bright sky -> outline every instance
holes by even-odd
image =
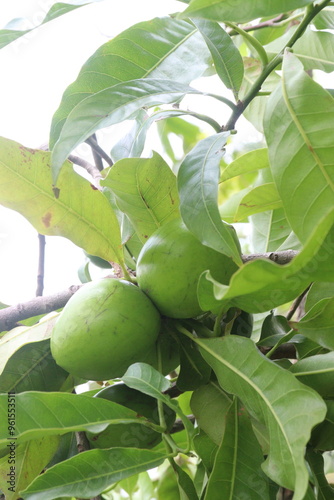
[[[175,0],[123,0],[119,2],[105,0],[81,8],[54,21],[0,50],[1,79],[0,84],[0,135],[17,141],[28,147],[38,147],[47,141],[51,118],[58,105],[64,90],[76,77],[82,65],[98,47],[128,27],[138,22],[177,11],[184,6]],[[0,206],[0,302],[12,304],[30,299],[35,296],[38,253],[38,240],[36,231],[21,215]],[[46,257],[45,294],[54,293],[78,282],[77,269],[84,260],[82,251],[66,239],[58,237],[47,237]],[[1,28],[14,18],[27,18],[35,25],[40,23],[54,1],[48,0],[12,0],[0,3],[0,23]]]

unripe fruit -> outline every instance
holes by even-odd
[[[150,300],[138,287],[127,281],[114,279],[102,279],[85,284],[67,303],[55,325],[51,338],[51,351],[56,363],[73,375],[91,380],[106,380],[110,378],[121,377],[131,364],[141,360],[152,347],[157,339],[160,327],[160,315]]]
[[[228,284],[232,275],[238,268],[232,259],[202,244],[186,227],[180,220],[176,219],[162,226],[150,237],[143,247],[138,257],[137,266],[137,277],[139,286],[150,298],[162,314],[174,318],[188,318],[197,316],[203,313],[197,298],[197,288],[198,280],[203,271],[210,270],[212,277],[221,283]]]
[[[132,423],[130,424],[111,424],[105,430],[98,434],[86,433],[89,440],[94,448],[126,447],[147,448],[151,448],[160,442],[162,438],[160,433],[153,430],[138,423]],[[137,412],[138,416],[142,416],[159,425],[159,419],[157,403],[156,399],[128,387],[122,383],[110,386],[97,393],[94,397],[103,398],[116,403],[120,404]],[[164,412],[167,429],[170,430],[175,420],[176,414],[164,404]]]

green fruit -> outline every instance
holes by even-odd
[[[133,363],[141,360],[153,346],[156,341],[160,327],[160,315],[148,297],[135,285],[126,281],[114,279],[102,279],[84,285],[67,303],[55,325],[51,338],[51,352],[57,364],[73,375],[91,380],[103,380],[122,376],[129,366]]]
[[[150,237],[143,247],[138,257],[137,266],[137,277],[139,286],[150,298],[163,315],[175,318],[188,318],[197,316],[203,313],[197,298],[197,288],[198,280],[203,271],[209,270],[214,278],[221,283],[228,284],[232,275],[238,268],[232,259],[202,244],[186,227],[178,218],[162,226]]]
[[[84,251],[84,253],[89,260],[95,265],[98,267],[106,269],[110,269],[112,267],[110,263],[100,257],[94,255],[88,254],[88,253]]]
[[[242,336],[250,338],[252,333],[253,327],[253,315],[244,311],[241,311],[240,313],[235,319],[230,333],[236,335]]]
[[[111,424],[105,430],[98,434],[86,433],[89,440],[94,448],[128,447],[143,448],[151,448],[161,441],[161,434],[140,424],[133,423],[131,424]],[[97,393],[94,397],[103,398],[114,402],[136,411],[138,416],[142,416],[159,425],[159,419],[157,403],[156,399],[128,387],[122,383],[110,386]],[[164,413],[168,431],[172,428],[175,420],[175,413],[164,404]]]

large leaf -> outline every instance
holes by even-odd
[[[57,450],[59,440],[59,436],[49,436],[33,440],[23,443],[17,447],[15,441],[8,441],[8,451],[11,451],[11,455],[3,457],[0,461],[0,486],[2,490],[6,495],[6,500],[17,500],[18,496],[18,492],[25,488],[40,474],[43,469],[50,461]],[[7,474],[14,472],[12,476],[14,480]]]
[[[284,265],[279,265],[269,260],[260,259],[251,261],[242,266],[232,277],[229,286],[219,284],[206,272],[201,275],[198,287],[198,295],[200,304],[203,310],[212,310],[218,312],[223,308],[226,310],[230,307],[234,306],[249,312],[260,313],[272,309],[293,299],[305,290],[311,281],[318,276],[323,279],[324,275],[334,277],[327,264],[332,261],[332,253],[328,253],[323,256],[321,252],[325,235],[333,225],[334,210],[323,219],[311,235],[303,250],[290,262]]]
[[[329,353],[312,356],[298,361],[291,366],[290,370],[300,381],[316,390],[319,394],[325,398],[334,398],[334,352],[329,352]],[[321,323],[319,320],[319,327],[321,330]]]
[[[60,105],[53,118],[51,129],[50,144],[51,149],[59,138],[62,128],[69,114],[78,103],[88,96],[122,82],[135,79],[154,78],[172,80],[188,84],[193,80],[201,76],[210,63],[210,55],[205,43],[195,27],[188,22],[171,18],[165,17],[139,23],[132,26],[99,48],[88,60],[82,68],[75,82],[70,85],[65,91]]]
[[[58,184],[57,197],[52,188],[52,181],[49,152],[30,149],[8,139],[0,138],[0,203],[5,206],[21,213],[35,228],[40,234],[64,236],[83,248],[90,254],[98,256],[108,261],[123,263],[119,225],[116,217],[106,198],[86,180],[74,171],[70,162],[65,163]]]
[[[224,148],[229,134],[224,132],[207,138],[199,142],[185,158],[181,164],[178,174],[178,187],[180,199],[180,209],[182,217],[189,230],[195,234],[202,243],[234,259],[236,263],[241,264],[240,254],[231,227],[221,220],[218,207],[219,162],[224,152]]]
[[[0,374],[2,373],[8,361],[19,349],[28,344],[42,341],[50,338],[57,316],[56,314],[55,316],[41,320],[38,324],[31,327],[19,326],[6,333],[0,340]]]
[[[101,1],[99,0],[92,0],[88,1],[84,0],[74,0],[72,3],[70,2],[65,3],[61,2],[56,3],[50,8],[42,22],[38,26],[32,27],[29,29],[24,29],[28,26],[33,26],[32,22],[26,19],[18,18],[20,19],[15,19],[8,23],[5,29],[0,30],[0,49],[22,36],[54,19],[82,6],[86,5],[91,3]]]
[[[215,458],[214,467],[210,476],[206,490],[205,500],[220,500],[223,498],[230,499],[247,497],[256,500],[267,500],[269,497],[269,481],[264,474],[261,468],[263,460],[263,453],[259,444],[254,434],[249,417],[236,399],[226,416],[226,426],[223,438]]]
[[[309,28],[306,32],[296,43],[293,48],[293,53],[302,61],[303,65],[306,70],[313,69],[318,69],[326,72],[330,72],[334,71],[334,33],[313,31]]]
[[[70,112],[62,128],[57,141],[53,149],[52,162],[53,180],[56,181],[63,163],[74,148],[85,140],[97,130],[125,120],[130,117],[141,108],[145,106],[152,106],[171,103],[179,100],[189,93],[200,94],[202,93],[182,83],[171,80],[154,79],[150,78],[126,81],[93,93],[81,101]]]
[[[319,13],[313,20],[315,26],[318,30],[327,29],[334,29],[334,8],[330,6],[328,6]]]
[[[258,351],[255,345],[250,339],[234,336],[212,339],[197,339],[196,342],[199,346],[203,356],[215,371],[219,383],[224,390],[239,397],[249,413],[266,427],[269,434],[270,444],[270,451],[262,467],[266,474],[278,484],[295,491],[294,500],[302,500],[306,492],[309,477],[303,458],[306,445],[309,439],[312,427],[324,419],[327,411],[325,403],[316,392],[297,381],[293,375],[266,358]]]
[[[52,500],[60,497],[93,498],[112,484],[123,479],[158,466],[163,462],[168,454],[149,450],[142,450],[134,448],[112,448],[86,451],[52,467],[34,481],[30,485],[25,491],[21,492],[25,500]]]
[[[105,429],[109,423],[117,423],[136,422],[146,424],[146,420],[137,417],[136,412],[110,401],[100,398],[93,398],[83,395],[60,393],[47,393],[30,391],[15,395],[15,410],[16,416],[14,428],[8,437],[9,432],[7,420],[8,394],[0,394],[0,444],[5,443],[10,436],[15,436],[18,443],[42,436],[59,435],[78,430],[89,430],[93,432],[99,432]]]
[[[268,0],[249,0],[246,2],[243,0],[236,0],[232,2],[228,0],[192,0],[188,8],[179,16],[184,17],[199,17],[219,21],[232,21],[240,23],[244,23],[260,17],[266,17],[292,10],[305,6],[313,2],[309,0],[271,0],[268,4]]]
[[[153,158],[126,158],[117,162],[110,170],[106,178],[101,184],[111,189],[116,197],[117,204],[122,211],[127,215],[136,231],[141,241],[145,242],[151,234],[163,224],[179,216],[179,202],[176,181],[176,177],[161,156],[157,153],[153,153]]]
[[[57,364],[51,355],[49,339],[39,342],[30,343],[21,347],[7,362],[3,372],[0,376],[0,392],[14,392],[16,393],[30,390],[41,391],[56,391],[60,389],[67,378],[70,375]]]
[[[195,20],[194,23],[201,33],[211,53],[216,71],[219,77],[223,82],[227,88],[231,89],[236,98],[242,81],[244,69],[242,58],[240,53],[234,44],[231,38],[218,23],[205,20]]]
[[[288,220],[293,230],[302,243],[306,241],[322,217],[332,209],[334,202],[334,142],[332,133],[334,122],[334,101],[331,95],[305,73],[301,62],[290,53],[286,53],[284,59],[282,85],[273,93],[268,102],[265,121],[265,130],[269,151],[269,156],[274,179],[281,197]]]

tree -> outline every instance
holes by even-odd
[[[6,138],[0,138],[0,203],[23,214],[41,235],[62,235],[111,268],[108,279],[126,280],[137,286],[136,269],[142,262],[167,268],[168,251],[155,258],[162,233],[174,241],[168,225],[182,224],[188,245],[181,255],[180,283],[190,287],[190,270],[184,278],[181,271],[199,246],[199,255],[221,254],[221,265],[230,269],[226,282],[215,274],[210,257],[200,269],[197,257],[191,269],[199,269],[191,288],[200,313],[184,318],[181,312],[161,316],[160,334],[152,339],[152,353],[140,350],[120,378],[125,386],[146,396],[119,398],[100,392],[119,379],[99,381],[83,394],[76,394],[76,387],[89,379],[58,365],[50,350],[64,309],[73,319],[78,310],[70,297],[85,297],[93,311],[85,321],[94,333],[98,326],[94,285],[75,286],[52,297],[39,297],[18,306],[3,306],[0,312],[0,391],[0,486],[7,499],[124,498],[124,490],[129,498],[236,499],[331,499],[334,494],[325,474],[332,469],[334,373],[333,313],[334,309],[333,229],[334,219],[333,131],[334,119],[333,91],[317,82],[318,71],[331,73],[334,63],[334,9],[330,0],[252,1],[185,0],[179,13],[133,25],[98,49],[83,66],[75,82],[67,88],[53,118],[47,150],[34,150]],[[210,97],[225,104],[230,116],[218,122],[210,116],[182,106],[186,95],[206,95],[190,85],[198,77],[215,74],[230,92]],[[109,151],[101,148],[96,131],[131,119],[132,129]],[[242,115],[262,134],[262,143],[250,144],[244,136],[244,151],[235,144]],[[147,158],[143,153],[148,130],[156,124],[166,159],[155,151]],[[43,24],[85,3],[53,5]],[[115,447],[100,437],[114,428],[130,439]],[[85,140],[91,146],[95,161],[90,163],[72,153]],[[241,249],[233,227],[244,221],[251,235]],[[1,47],[25,33],[9,29],[1,31]],[[139,279],[140,292],[161,310],[150,286],[145,288]],[[173,136],[181,137],[183,152],[180,158],[176,152]],[[83,283],[90,280],[88,259],[80,274]],[[173,288],[169,270],[158,283]],[[73,163],[85,169],[88,180],[73,170]],[[149,411],[137,406],[147,396]],[[146,472],[158,466],[157,480]],[[209,124],[211,132],[204,135],[201,123]],[[99,364],[98,356],[81,364]],[[73,354],[81,360],[84,345]]]

